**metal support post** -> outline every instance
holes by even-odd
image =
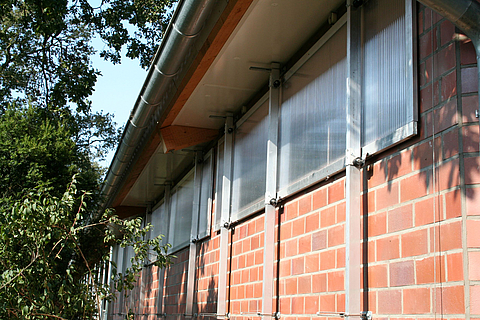
[[[226,117],[224,149],[224,171],[222,186],[221,224],[220,235],[220,241],[219,272],[217,306],[217,318],[222,319],[226,318],[227,286],[228,239],[229,231],[230,202],[232,171],[233,141],[233,117],[230,115]]]
[[[160,268],[162,269],[158,269],[158,291],[157,289],[158,294],[156,304],[156,315],[160,315],[164,313],[164,290],[165,272],[165,268]],[[171,213],[170,209],[171,199],[171,183],[165,183],[164,201],[165,211],[167,215],[167,220],[166,225],[169,226],[170,224],[170,217]],[[169,235],[170,233],[168,229],[164,237],[164,241],[169,242]],[[167,165],[171,162],[168,160]]]
[[[360,167],[362,163],[361,152],[361,9],[356,9],[352,6],[348,6],[347,11],[347,58],[348,62],[347,97],[347,114],[346,159],[347,163],[346,170],[346,228],[345,232],[346,250],[345,293],[345,313],[352,317],[360,319],[361,312],[360,300],[361,296],[360,276],[361,266],[361,235],[360,231],[361,213],[360,197],[361,191],[361,175]]]
[[[188,271],[187,280],[186,307],[185,318],[193,318],[193,302],[195,283],[196,266],[197,246],[198,227],[200,202],[200,198],[202,175],[202,159],[203,155],[201,151],[197,151],[195,159],[194,193],[192,213],[192,219],[189,252]]]
[[[277,179],[277,152],[278,130],[278,119],[281,81],[280,80],[280,67],[278,63],[272,63],[272,67],[270,75],[269,104],[269,122],[267,148],[266,191],[265,195],[264,244],[263,288],[262,305],[262,315],[264,318],[271,319],[273,315],[274,265],[274,256],[275,244],[274,239],[276,206],[277,200],[276,189]]]

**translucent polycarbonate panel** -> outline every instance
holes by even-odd
[[[212,193],[213,163],[212,156],[208,154],[208,157],[204,158],[202,169],[202,171],[200,197],[199,218],[198,223],[198,231],[197,238],[202,238],[208,235],[210,226],[211,213]]]
[[[189,243],[190,239],[192,218],[194,190],[194,171],[192,170],[187,175],[176,187],[176,204],[175,211],[171,211],[175,216],[173,241],[172,245],[174,249],[178,249],[183,246]]]
[[[168,241],[167,237],[169,228],[168,223],[168,213],[165,209],[165,202],[162,202],[152,213],[151,219],[151,223],[153,227],[150,234],[151,238],[154,238],[160,235],[164,236],[162,240],[161,244],[165,245]]]
[[[123,261],[122,273],[125,273],[126,269],[130,268],[132,265],[132,258],[136,255],[132,246],[125,246],[127,247],[123,248],[124,252],[123,255],[124,263]]]
[[[224,162],[224,142],[222,141],[218,143],[217,154],[216,174],[215,183],[215,230],[219,230],[221,223],[221,216],[222,192],[223,184]]]
[[[298,190],[314,182],[309,177],[344,157],[346,144],[346,80],[347,76],[346,45],[347,30],[345,26],[338,31],[283,85],[279,124],[279,145],[278,190],[283,191],[284,195]]]
[[[413,39],[410,31],[412,27],[411,16],[406,9],[406,0],[391,0],[387,1],[375,0],[369,0],[363,7],[364,13],[363,26],[364,32],[363,55],[364,59],[362,95],[363,103],[362,128],[362,146],[366,146],[381,139],[387,139],[391,140],[382,142],[383,147],[396,143],[399,138],[395,132],[415,120],[413,101],[413,72],[414,64],[411,49]],[[374,149],[373,152],[380,151]]]
[[[264,202],[266,182],[267,135],[268,119],[268,99],[247,119],[235,130],[234,151],[232,195],[232,220],[237,220],[254,211],[257,203]]]

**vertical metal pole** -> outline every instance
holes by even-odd
[[[278,123],[278,118],[280,94],[279,63],[272,63],[272,67],[270,76],[269,93],[269,122],[267,147],[266,190],[265,196],[264,243],[263,289],[262,304],[262,313],[264,319],[271,319],[273,314],[274,266],[274,239],[276,203],[277,157]]]
[[[230,114],[226,119],[225,130],[224,153],[224,171],[222,187],[221,223],[220,236],[220,240],[219,275],[218,285],[217,308],[217,318],[222,319],[226,318],[227,286],[227,271],[228,249],[228,240],[229,230],[228,226],[230,218],[230,206],[231,190],[232,168],[233,144],[233,118]]]
[[[164,287],[165,271],[165,267],[157,270],[158,274],[158,293],[156,305],[157,306],[156,310],[157,316],[163,314],[165,309],[164,306],[165,299],[164,298]],[[164,204],[165,208],[164,209],[167,216],[167,223],[166,221],[167,228],[164,237],[164,239],[168,244],[170,241],[169,237],[170,233],[168,227],[170,224],[170,219],[171,211],[170,213],[171,195],[171,185],[170,181],[165,183]]]
[[[354,165],[355,159],[361,156],[361,20],[360,9],[354,9],[350,4],[347,9],[347,50],[348,68],[347,91],[347,132],[346,141],[347,145],[346,154],[347,163],[346,172],[346,233],[345,231],[346,251],[345,290],[345,313],[352,315],[359,315],[361,310],[360,302],[361,294],[360,278],[361,262],[361,235],[360,231],[361,211],[360,200],[361,186],[360,169]]]
[[[192,213],[192,219],[190,240],[188,268],[186,302],[186,307],[185,318],[193,318],[193,301],[195,284],[196,264],[197,248],[198,226],[200,202],[200,198],[202,175],[202,152],[198,151],[196,154],[194,184],[194,195]]]

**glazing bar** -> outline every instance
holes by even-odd
[[[278,122],[280,94],[281,83],[279,78],[280,70],[280,65],[277,63],[272,63],[272,67],[270,76],[269,103],[269,120],[267,150],[267,169],[265,201],[264,240],[263,292],[262,299],[262,316],[271,320],[273,312],[273,286],[274,280],[275,238],[274,240],[276,206],[277,198],[276,194],[277,160]]]

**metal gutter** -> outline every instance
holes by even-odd
[[[185,72],[188,68],[187,64],[189,59],[199,51],[195,44],[198,37],[202,32],[213,7],[219,1],[211,0],[184,0],[179,2],[178,6],[166,31],[164,38],[157,52],[149,69],[146,79],[125,127],[122,137],[103,184],[102,193],[105,197],[104,207],[111,205],[114,196],[121,185],[134,158],[143,147],[149,135],[161,116],[177,88],[179,83],[182,79],[181,73]]]

